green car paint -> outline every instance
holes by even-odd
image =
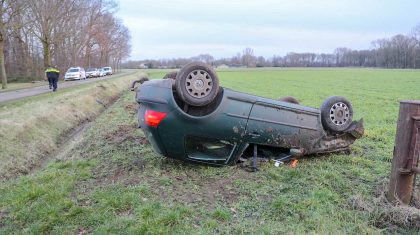
[[[346,150],[355,140],[363,135],[363,121],[355,122],[344,132],[340,134],[331,134],[324,130],[321,121],[321,115],[318,109],[307,107],[300,105],[256,96],[223,88],[210,112],[199,116],[189,114],[186,106],[176,98],[173,88],[173,79],[147,81],[137,89],[136,100],[140,105],[138,116],[139,125],[156,152],[170,158],[218,165],[235,164],[248,146],[253,144],[277,148],[279,152],[283,152],[287,154],[302,155]],[[147,109],[167,114],[156,127],[148,125],[145,119]]]

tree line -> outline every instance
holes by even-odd
[[[378,39],[372,42],[370,49],[364,50],[355,50],[343,47],[336,48],[332,53],[300,53],[290,52],[283,56],[274,55],[268,58],[255,55],[252,48],[247,48],[241,52],[229,58],[215,59],[211,54],[203,54],[190,58],[167,59],[155,60],[128,61],[122,65],[126,68],[137,68],[141,67],[158,68],[178,68],[191,61],[200,61],[211,64],[215,66],[246,67],[370,67],[393,68],[420,68],[420,24],[417,24],[407,35],[399,34],[389,38]]]
[[[118,69],[122,61],[129,56],[131,48],[130,43],[130,34],[128,28],[114,15],[118,7],[114,0],[0,0],[0,74],[2,81],[2,89],[6,88],[8,78],[26,78],[33,79],[42,77],[46,67],[52,65],[57,66],[61,72],[72,66],[93,67],[112,66]]]

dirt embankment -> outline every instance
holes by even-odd
[[[65,141],[65,137],[75,128],[83,123],[93,119],[105,109],[105,108],[119,97],[123,91],[127,90],[130,82],[136,78],[139,74],[132,74],[130,75],[73,88],[62,90],[56,93],[52,93],[34,97],[30,97],[15,103],[6,104],[0,107],[0,137],[2,140],[0,144],[0,180],[2,180],[30,172],[35,167],[41,164],[43,160],[59,148],[59,144]]]

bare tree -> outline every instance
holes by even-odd
[[[25,77],[42,77],[45,66],[54,63],[64,70],[70,66],[91,65],[98,66],[112,63],[119,67],[123,58],[127,58],[131,50],[129,42],[130,38],[129,31],[114,15],[117,5],[114,0],[1,0],[0,12],[1,16],[0,27],[0,47],[2,47],[0,57],[0,71],[5,88],[7,81],[5,71],[9,71],[7,76],[18,79]],[[26,6],[20,8],[20,5]]]
[[[6,30],[6,26],[9,20],[8,13],[9,7],[10,9],[8,2],[4,1],[6,0],[1,0],[0,11],[0,74],[2,82],[2,89],[6,89],[7,87],[7,78],[5,66],[4,47],[5,41],[4,43],[6,36],[5,37]]]
[[[0,0],[0,56],[0,75],[2,82],[2,89],[7,89],[7,76],[5,64],[5,55],[4,51],[5,47],[5,42],[7,35],[7,28],[10,27],[10,23],[14,17],[15,17],[19,14],[23,7],[23,2],[19,0]]]
[[[414,49],[413,54],[414,52],[413,63],[413,68],[415,68],[419,67],[420,63],[420,23],[419,23],[412,29],[409,35],[410,35],[413,41],[414,45]]]
[[[96,35],[103,30],[101,23],[103,16],[107,14],[113,14],[114,10],[116,9],[117,5],[113,0],[94,0],[86,3],[89,12],[88,12],[86,21],[86,25],[84,29],[84,33],[85,37],[84,41],[85,59],[85,66],[91,67],[91,59],[92,55],[91,54],[94,46],[98,44],[95,40]]]
[[[214,57],[212,55],[208,54],[201,54],[195,57],[192,57],[191,59],[203,62],[208,64],[212,64],[214,61]]]
[[[112,63],[114,67],[119,65],[122,59],[126,58],[128,55],[127,53],[131,48],[129,44],[130,37],[129,30],[124,26],[120,20],[115,18],[112,14],[109,13],[102,15],[99,27],[103,29],[104,27],[107,30],[101,30],[95,34],[95,39],[99,48],[100,54],[100,66],[108,66]]]
[[[70,32],[67,31],[68,26],[75,22],[71,21],[79,17],[82,1],[76,0],[28,0],[29,10],[30,8],[30,14],[33,18],[33,26],[32,31],[37,38],[41,41],[43,49],[44,68],[51,64],[52,60],[52,53],[56,46],[62,42]]]
[[[254,55],[253,49],[251,48],[245,48],[242,55],[242,64],[248,67],[255,67],[256,65],[256,57]]]

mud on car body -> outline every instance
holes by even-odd
[[[357,121],[352,121],[353,113],[351,103],[344,98],[337,96],[331,97],[325,100],[320,109],[308,107],[301,105],[293,98],[289,97],[282,100],[275,100],[235,91],[219,86],[216,72],[206,64],[194,62],[186,65],[178,72],[171,73],[163,79],[153,80],[142,79],[142,83],[136,92],[136,100],[140,105],[138,116],[139,124],[155,151],[167,157],[183,160],[218,165],[235,164],[249,146],[257,145],[263,148],[274,150],[281,156],[287,155],[300,156],[310,154],[331,152],[347,150],[352,143],[363,135],[363,120]]]

